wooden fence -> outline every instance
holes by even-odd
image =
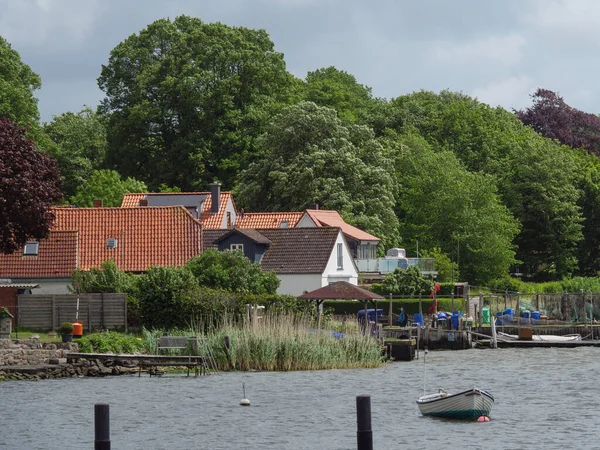
[[[17,324],[20,326],[42,331],[58,329],[62,322],[75,322],[77,307],[77,295],[19,295],[17,306]],[[127,330],[127,303],[126,294],[106,293],[104,294],[80,294],[79,299],[79,321],[84,323],[84,331],[88,332],[101,329],[120,330]]]

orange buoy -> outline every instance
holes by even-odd
[[[490,420],[491,419],[487,416],[484,415],[480,416],[477,420],[477,422],[489,422]]]
[[[74,337],[78,338],[82,337],[83,331],[83,323],[76,321],[77,322],[73,323],[73,333],[72,333]]]

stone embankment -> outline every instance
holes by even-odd
[[[67,353],[78,351],[78,345],[74,343],[43,343],[36,339],[18,340],[0,339],[0,381],[17,380],[34,380],[72,377],[120,375],[137,372],[136,363],[131,361],[112,359],[102,361],[95,359],[81,359],[75,363],[67,364]]]

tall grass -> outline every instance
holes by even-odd
[[[304,316],[282,315],[267,315],[253,322],[247,321],[240,323],[227,321],[205,333],[207,347],[210,351],[219,370],[232,370],[285,371],[359,368],[373,368],[385,364],[380,345],[375,339],[363,336],[356,332],[358,325],[353,322],[335,325],[336,331],[349,332],[342,338],[337,338],[327,331],[318,332],[311,328],[312,323],[308,322]],[[162,330],[144,330],[143,341],[148,353],[154,352],[157,341],[162,334]],[[201,336],[192,329],[186,330],[169,330],[170,335]],[[228,351],[225,346],[225,336],[229,337],[230,347]],[[200,341],[200,351],[204,344]]]

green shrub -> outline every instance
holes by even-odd
[[[73,324],[69,322],[62,322],[59,328],[59,334],[62,335],[68,335],[73,333],[73,328],[74,330]]]
[[[142,339],[131,335],[114,332],[97,332],[82,337],[79,341],[79,348],[82,353],[104,353],[127,354],[139,353],[144,347],[144,343]]]

